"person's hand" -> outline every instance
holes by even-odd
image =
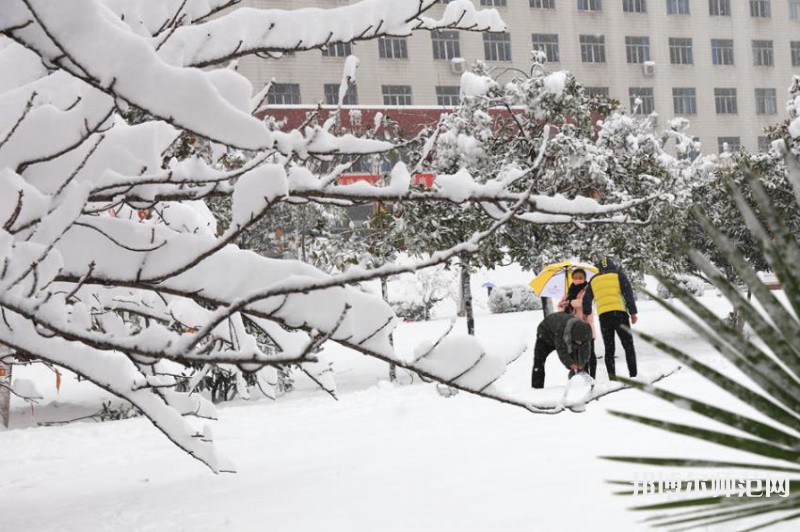
[[[638,320],[638,315],[636,314],[631,314],[630,316],[630,320],[631,324],[636,324]]]

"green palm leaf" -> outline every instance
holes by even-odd
[[[750,327],[757,338],[752,340],[735,329],[669,279],[656,275],[683,307],[654,296],[656,302],[687,325],[726,359],[744,372],[755,387],[742,383],[699,361],[696,357],[645,333],[638,336],[671,356],[754,409],[768,419],[755,419],[731,408],[722,408],[697,399],[623,378],[625,384],[730,428],[730,431],[667,421],[613,410],[613,415],[642,424],[714,443],[779,462],[764,465],[761,460],[746,462],[661,457],[612,456],[605,459],[635,464],[674,468],[711,468],[723,472],[744,470],[797,475],[800,471],[800,315],[800,247],[784,222],[758,178],[745,168],[746,189],[727,182],[731,197],[764,257],[782,284],[788,301],[788,307],[760,280],[755,269],[742,255],[735,242],[698,210],[692,214],[727,265],[754,297],[754,302],[744,297],[730,277],[697,250],[686,250],[689,259],[721,293]],[[679,530],[746,520],[750,531],[800,518],[800,493],[786,497],[752,498],[702,496],[637,506],[633,510],[659,513],[645,520],[649,525]],[[800,491],[800,480],[794,479],[789,483],[790,492]],[[752,526],[752,519],[771,517]],[[634,495],[634,490],[617,492],[622,495]],[[613,481],[617,485],[625,485],[624,481]],[[800,199],[800,189],[794,192]]]

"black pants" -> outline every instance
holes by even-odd
[[[587,370],[589,374],[592,378],[596,378],[597,358],[595,348],[595,344],[594,339],[592,339],[591,348],[591,353],[589,361],[587,366]]]
[[[616,375],[615,364],[615,333],[618,335],[622,344],[625,354],[627,366],[630,377],[635,377],[637,374],[637,366],[635,350],[632,336],[628,329],[630,328],[629,316],[626,312],[620,311],[612,311],[601,314],[599,317],[601,332],[605,349],[605,363],[609,377],[613,379]]]
[[[544,388],[545,372],[545,363],[548,356],[555,350],[555,346],[546,340],[540,337],[537,337],[534,350],[534,358],[532,374],[532,388]]]
[[[548,356],[555,350],[555,346],[549,342],[541,338],[537,338],[534,350],[534,360],[532,374],[532,387],[540,389],[544,387],[545,373],[545,363]],[[592,378],[595,378],[596,373],[597,359],[593,340],[592,339],[591,350],[591,355],[586,369]]]

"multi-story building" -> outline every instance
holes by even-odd
[[[784,104],[793,72],[800,72],[800,0],[472,0],[476,6],[497,9],[509,27],[505,34],[485,34],[462,31],[418,32],[411,36],[332,45],[325,50],[288,54],[279,60],[252,58],[243,59],[240,69],[258,88],[274,77],[276,84],[269,102],[276,104],[299,104],[336,103],[345,56],[352,54],[360,59],[358,81],[348,94],[344,104],[364,106],[450,106],[457,103],[460,75],[475,59],[487,62],[500,82],[528,69],[531,48],[544,50],[553,70],[570,70],[588,90],[607,94],[617,100],[641,113],[657,112],[661,121],[680,116],[691,120],[690,132],[702,141],[705,153],[718,150],[725,143],[754,151],[766,147],[763,127],[786,119]],[[337,7],[356,0],[245,0],[247,4],[261,8]],[[435,5],[427,15],[436,17],[446,6]]]

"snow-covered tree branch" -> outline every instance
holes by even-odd
[[[577,195],[560,196],[534,186],[552,168],[544,152],[520,165],[497,166],[497,173],[474,179],[467,167],[439,175],[432,190],[413,189],[410,170],[400,162],[393,168],[387,185],[340,185],[322,162],[335,166],[344,157],[391,150],[392,142],[334,132],[333,121],[285,132],[252,115],[263,97],[233,68],[200,70],[246,54],[307,50],[334,43],[441,28],[501,31],[504,27],[495,10],[479,10],[465,0],[450,2],[439,21],[424,16],[435,0],[367,0],[332,10],[267,11],[229,10],[236,0],[76,0],[69,2],[9,0],[0,12],[0,307],[0,344],[10,351],[2,358],[31,357],[71,370],[133,404],[176,445],[218,472],[232,467],[214,451],[209,430],[194,428],[188,417],[214,418],[213,406],[193,391],[178,391],[176,377],[183,368],[232,363],[247,372],[287,364],[312,364],[325,341],[332,341],[454,387],[542,413],[571,407],[536,404],[534,399],[507,396],[494,384],[518,353],[486,353],[475,339],[452,336],[416,354],[395,352],[389,337],[397,319],[387,303],[356,288],[355,283],[435,265],[473,253],[508,222],[559,223],[628,222],[627,211],[658,196],[616,197],[610,202]],[[352,268],[332,275],[299,261],[262,257],[233,244],[280,204],[289,208],[306,202],[357,204],[377,201],[460,204],[485,216],[485,222],[464,237],[415,264]],[[188,137],[207,143],[212,156],[172,157],[176,145]],[[223,197],[230,203],[230,220],[224,231],[203,199]],[[227,167],[222,160],[238,149],[247,151],[247,160],[238,168]]]

